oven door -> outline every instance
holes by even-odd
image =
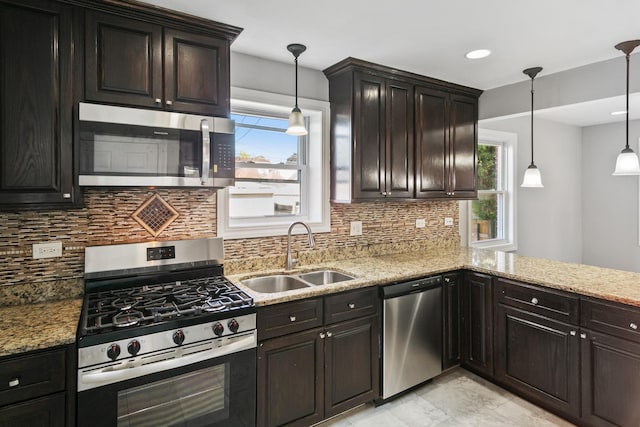
[[[250,349],[176,368],[102,386],[79,392],[77,402],[77,423],[79,427],[89,426],[93,427],[108,426],[130,427],[143,426],[187,426],[191,427],[208,426],[255,426],[256,386],[256,348]]]

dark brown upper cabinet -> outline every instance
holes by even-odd
[[[53,1],[39,0],[2,1],[0,3],[0,210],[53,209],[73,206],[80,198],[74,185],[72,125],[73,109],[73,79],[74,12],[71,6]]]
[[[476,197],[477,134],[478,98],[473,96],[460,95],[426,87],[416,86],[415,93],[416,116],[415,120],[416,140],[416,198],[430,198],[443,199],[448,198],[467,199]]]
[[[231,42],[241,30],[235,27],[225,26],[226,36],[170,27],[154,21],[147,21],[94,11],[86,13],[85,74],[85,98],[91,101],[219,116],[228,116],[230,111],[229,52]]]
[[[351,58],[347,58],[323,71],[329,80],[329,94],[331,105],[331,200],[337,202],[352,202],[374,200],[428,198],[476,198],[477,101],[481,91]]]

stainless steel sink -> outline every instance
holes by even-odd
[[[355,279],[354,277],[337,271],[331,270],[320,270],[307,273],[299,274],[298,277],[305,281],[310,283],[313,285],[323,285],[335,283]]]
[[[253,290],[263,293],[267,293],[282,292],[297,289],[305,288],[311,285],[292,275],[271,275],[241,280],[242,283]]]

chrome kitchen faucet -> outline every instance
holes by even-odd
[[[292,230],[295,225],[299,224],[305,227],[307,231],[308,237],[308,244],[310,248],[313,248],[315,244],[314,237],[310,228],[307,224],[301,221],[296,221],[291,224],[288,230],[287,245],[286,270],[290,270],[293,268],[293,264],[299,260],[292,258],[291,251],[291,236]]]

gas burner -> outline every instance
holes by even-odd
[[[134,311],[121,312],[117,314],[113,317],[113,325],[117,328],[127,327],[137,325],[144,317],[142,313],[134,310]]]

